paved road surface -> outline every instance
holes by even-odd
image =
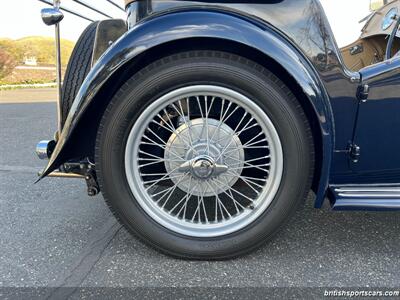
[[[312,198],[311,194],[306,207],[297,213],[293,221],[270,243],[251,255],[235,260],[220,262],[181,261],[163,255],[147,247],[119,226],[104,204],[101,195],[90,199],[85,193],[85,183],[78,180],[58,179],[46,179],[35,185],[36,172],[44,166],[33,154],[35,144],[38,140],[51,137],[55,127],[55,103],[34,103],[30,104],[0,104],[0,287],[72,286],[93,287],[308,287],[400,286],[400,213],[351,212],[343,213],[312,209]]]

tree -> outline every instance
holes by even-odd
[[[12,73],[17,64],[14,58],[5,51],[1,49],[0,50],[0,79],[1,79]]]

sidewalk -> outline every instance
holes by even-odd
[[[32,103],[51,102],[55,102],[57,98],[57,88],[38,88],[36,89],[27,89],[5,90],[0,90],[0,104],[11,103]]]

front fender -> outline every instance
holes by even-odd
[[[319,121],[322,134],[323,158],[318,198],[324,197],[328,183],[330,166],[334,144],[334,125],[333,116],[328,96],[322,83],[315,69],[305,56],[282,34],[267,24],[262,22],[229,12],[206,9],[195,9],[191,10],[177,11],[152,17],[140,23],[131,29],[109,48],[93,67],[84,82],[72,106],[60,137],[42,177],[46,176],[65,162],[67,146],[73,133],[78,130],[83,134],[85,130],[80,124],[88,107],[93,103],[104,100],[96,97],[100,90],[119,69],[136,57],[157,46],[179,40],[192,38],[213,38],[242,44],[262,52],[271,59],[275,61],[291,75],[302,89],[310,102]]]

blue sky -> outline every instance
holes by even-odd
[[[54,36],[54,29],[46,26],[42,23],[40,16],[40,9],[47,6],[36,0],[0,0],[0,37],[19,38],[26,36],[35,35]],[[324,7],[336,36],[339,46],[344,46],[356,40],[360,34],[361,25],[357,22],[369,14],[369,0],[320,0]],[[77,40],[80,34],[89,23],[70,14],[66,13],[61,29],[62,37],[71,40]],[[115,8],[103,0],[85,0],[100,9],[115,17],[124,18],[124,13]],[[62,4],[91,17],[94,19],[101,19],[101,16],[77,5],[71,0],[62,0]],[[122,6],[123,6],[123,0],[112,0]]]

